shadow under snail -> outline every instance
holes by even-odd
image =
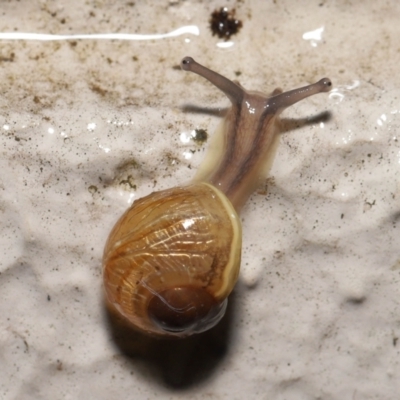
[[[104,250],[103,265],[104,283],[107,301],[115,309],[138,330],[153,335],[184,337],[208,330],[218,323],[225,313],[228,297],[237,281],[241,257],[241,224],[238,213],[256,186],[265,169],[267,154],[275,136],[277,116],[288,106],[315,94],[330,91],[331,81],[325,78],[313,84],[286,92],[276,88],[271,95],[246,90],[240,85],[199,64],[188,56],[181,61],[181,68],[199,75],[208,80],[225,94],[232,104],[217,134],[219,138],[218,153],[214,150],[205,167],[201,168],[191,184],[156,192],[135,201],[121,217],[111,231]]]

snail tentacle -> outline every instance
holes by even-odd
[[[242,102],[245,92],[241,86],[214,71],[213,71],[198,63],[194,59],[190,57],[185,57],[181,62],[181,68],[186,71],[189,71],[197,74],[208,80],[211,83],[218,88],[231,100],[232,104],[239,104]]]

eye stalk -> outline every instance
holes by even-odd
[[[184,337],[207,330],[219,322],[225,312],[229,295],[237,281],[240,265],[242,236],[239,212],[264,175],[269,152],[276,130],[276,122],[279,115],[285,108],[312,95],[328,91],[332,84],[327,77],[315,83],[286,92],[276,89],[270,95],[247,91],[238,84],[199,64],[190,57],[185,57],[181,63],[182,69],[199,75],[208,80],[228,97],[233,105],[227,113],[221,129],[216,132],[218,146],[211,149],[191,184],[156,192],[135,201],[116,223],[110,234],[105,247],[103,259],[103,274],[105,291],[108,303],[137,329],[150,335]]]

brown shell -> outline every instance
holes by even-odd
[[[184,336],[208,329],[219,321],[223,314],[226,304],[225,300],[235,285],[239,271],[241,252],[241,225],[237,213],[225,195],[213,186],[206,183],[199,183],[181,187],[177,187],[153,193],[134,202],[118,221],[109,236],[104,252],[103,262],[105,291],[108,301],[137,328],[148,333]],[[148,310],[150,302],[161,293],[173,292],[174,288],[184,288],[186,296],[192,287],[195,295],[202,292],[220,307],[217,315],[210,315],[211,321],[203,320],[198,326],[178,332],[167,333],[150,318]]]

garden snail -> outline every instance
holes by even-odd
[[[283,109],[314,94],[330,91],[331,81],[325,78],[313,84],[283,93],[278,88],[269,96],[256,92],[247,91],[239,85],[197,63],[191,57],[185,57],[180,64],[183,70],[193,72],[205,78],[226,94],[232,104],[222,124],[219,154],[213,152],[211,163],[200,170],[191,184],[156,192],[135,201],[121,217],[111,231],[104,250],[103,269],[105,291],[108,302],[137,329],[148,334],[183,337],[210,329],[221,319],[225,311],[228,297],[238,278],[241,254],[241,224],[238,213],[256,186],[265,168],[267,153],[274,137],[276,118]]]

